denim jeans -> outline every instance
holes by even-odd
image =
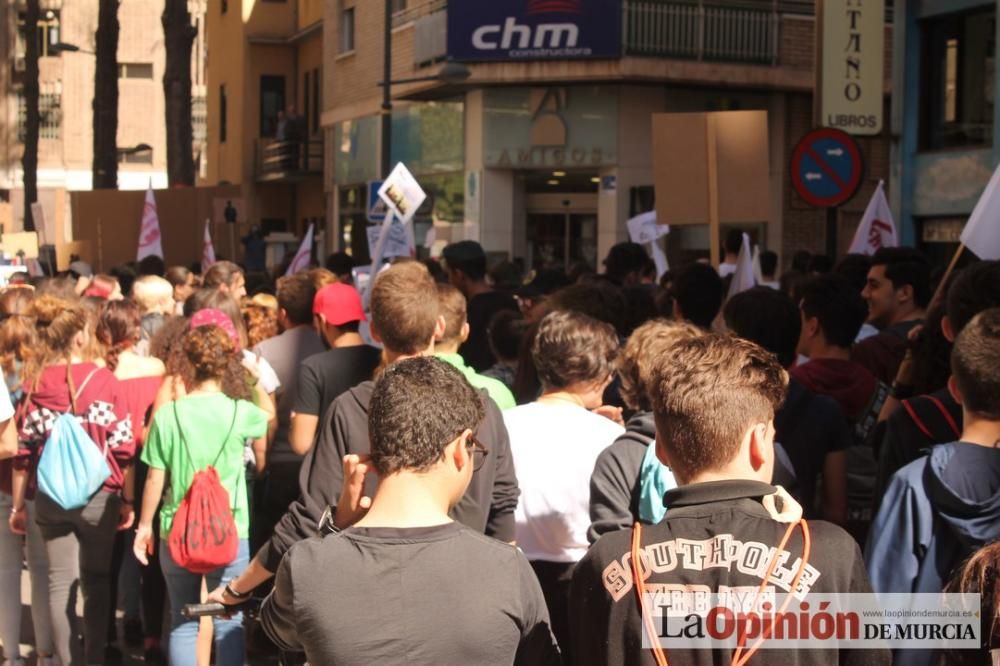
[[[197,666],[196,643],[198,631],[198,619],[189,619],[182,616],[181,611],[186,604],[198,604],[200,600],[202,575],[193,573],[177,565],[171,557],[165,540],[161,540],[158,545],[161,550],[159,557],[166,584],[171,610],[171,627],[169,649],[169,662],[171,666]],[[214,618],[213,623],[217,666],[243,666],[245,658],[245,643],[241,612],[229,618]],[[215,589],[223,580],[227,581],[242,572],[249,562],[249,544],[247,539],[240,539],[236,560],[204,576],[209,590]]]
[[[14,534],[6,525],[0,524],[0,589],[8,591],[11,596],[7,602],[0,604],[0,639],[4,646],[4,658],[13,662],[17,659],[21,628],[22,608],[20,602],[21,579],[26,540],[27,560],[31,583],[31,611],[35,650],[39,654],[52,655],[53,647],[48,585],[48,560],[40,533],[34,518],[34,502],[27,502],[28,514],[27,538]],[[0,516],[9,516],[12,506],[12,496],[0,493]]]
[[[76,584],[78,579],[84,600],[83,624],[87,664],[102,664],[107,635],[111,589],[111,556],[119,519],[120,497],[99,490],[84,508],[65,510],[43,493],[39,492],[35,500],[36,518],[45,545],[49,563],[48,581],[55,651],[63,664],[70,664],[75,633],[73,626],[76,620],[75,595]]]

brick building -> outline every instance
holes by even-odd
[[[39,25],[40,61],[40,105],[41,117],[38,176],[39,198],[50,226],[54,220],[70,220],[68,190],[90,190],[92,178],[92,103],[94,91],[95,44],[98,4],[92,0],[40,0],[41,18]],[[119,111],[118,115],[119,189],[145,189],[150,182],[157,188],[167,187],[165,117],[162,78],[166,62],[161,15],[164,6],[144,0],[121,0],[118,12],[120,28],[117,58],[119,65]],[[22,229],[23,203],[21,160],[24,112],[22,89],[24,70],[24,0],[5,0],[0,3],[0,51],[6,66],[0,69],[0,194],[7,202],[4,223],[9,231]],[[199,34],[193,47],[192,68],[194,112],[195,154],[199,158],[204,140],[204,41],[201,28],[207,0],[189,0],[189,6]],[[72,52],[59,48],[60,43],[77,48]],[[142,144],[152,149],[134,151]]]
[[[813,2],[779,0],[691,2],[676,0],[595,1],[609,10],[599,28],[537,22],[537,16],[551,10],[553,2],[493,2],[485,19],[483,4],[464,0],[392,0],[392,80],[433,77],[448,60],[464,62],[472,74],[462,83],[433,80],[393,85],[391,162],[405,161],[431,196],[414,221],[418,246],[433,224],[438,244],[463,238],[479,239],[495,255],[523,258],[528,267],[545,261],[586,262],[596,266],[612,244],[626,237],[625,219],[652,207],[651,114],[662,112],[760,109],[769,112],[771,218],[745,227],[764,247],[778,251],[787,263],[793,249],[825,250],[826,212],[810,208],[791,191],[788,160],[795,143],[811,128],[814,49]],[[325,3],[323,123],[328,159],[324,180],[330,235],[328,249],[345,249],[364,259],[367,255],[366,184],[380,176],[380,112],[385,18],[383,2],[329,0]],[[844,249],[879,178],[888,180],[888,131],[859,141],[867,166],[862,188],[839,210],[839,248]],[[668,237],[671,257],[705,254],[710,244],[706,228],[678,229]],[[555,4],[565,13],[594,14],[590,1],[564,0]],[[596,41],[582,49],[562,49],[581,33]]]

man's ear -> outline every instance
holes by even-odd
[[[897,297],[897,301],[900,303],[912,303],[914,300],[914,291],[912,285],[903,285],[895,290]]]
[[[678,301],[675,297],[672,301],[672,306],[673,318],[678,321],[684,320],[684,316]]]
[[[446,328],[446,321],[444,317],[439,315],[435,323],[434,336],[434,340],[437,341],[441,339],[444,335]]]
[[[768,462],[770,455],[768,451],[767,432],[768,427],[767,424],[759,423],[752,426],[745,436],[749,438],[749,461],[754,471],[758,470]]]
[[[948,316],[944,315],[941,321],[941,329],[942,333],[947,340],[952,343],[954,342],[956,337],[953,324]]]
[[[815,338],[819,330],[819,324],[818,317],[813,317],[803,316],[803,331],[808,339]]]
[[[460,332],[460,342],[466,342],[470,334],[470,324],[466,321],[463,325]]]
[[[668,453],[662,443],[660,436],[657,434],[653,443],[655,447],[655,453],[659,461],[666,467],[670,468],[671,466]]]
[[[369,332],[372,339],[374,341],[377,343],[382,344],[382,339],[374,323],[370,321],[369,326]]]
[[[959,389],[956,381],[954,375],[949,377],[947,383],[947,387],[949,392],[955,401],[960,404],[963,404],[962,397],[961,393]]]
[[[452,461],[456,469],[461,472],[465,469],[466,465],[472,465],[471,455],[466,445],[468,438],[472,436],[472,431],[467,429],[446,447],[446,457]]]

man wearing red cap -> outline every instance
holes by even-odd
[[[341,283],[325,285],[316,295],[313,305],[314,323],[328,350],[307,358],[300,368],[296,398],[293,406],[290,436],[289,440],[294,451],[303,456],[312,446],[319,419],[332,402],[344,391],[371,378],[380,360],[380,351],[376,348],[365,344],[358,331],[360,323],[366,320],[360,296],[353,286]]]

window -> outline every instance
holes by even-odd
[[[39,108],[40,116],[39,139],[60,139],[62,114],[61,105],[61,92],[47,92],[43,90],[39,96]],[[25,98],[21,92],[18,96],[18,140],[23,143],[26,135],[27,106]]]
[[[119,78],[132,79],[153,79],[153,67],[152,63],[119,63],[118,67],[119,71]]]
[[[284,126],[279,127],[279,115],[283,115],[285,104],[285,80],[284,76],[262,75],[260,79],[260,116],[259,137],[284,139],[284,136],[278,136],[280,129],[284,133]]]
[[[196,95],[192,97],[192,120],[193,140],[197,143],[203,143],[207,137],[207,106],[205,97],[202,95]]]
[[[219,132],[219,139],[220,143],[225,143],[227,139],[227,97],[225,84],[220,85],[219,120],[220,125]]]
[[[355,7],[342,8],[340,15],[340,25],[338,53],[346,53],[354,51],[355,47]]]
[[[118,164],[142,164],[151,165],[153,162],[153,150],[144,150],[133,153],[120,153],[118,156]]]
[[[60,41],[60,15],[58,11],[52,10],[46,10],[41,13],[37,26],[39,53],[39,57],[57,56],[58,52],[51,47]],[[26,52],[26,41],[25,37],[26,21],[26,14],[22,11],[18,16],[18,29],[16,47],[18,57],[23,58]]]
[[[996,10],[989,10],[943,16],[925,20],[922,25],[926,46],[922,66],[921,85],[927,87],[919,93],[922,104],[920,140],[922,150],[931,150],[992,146],[994,102],[995,40]]]

